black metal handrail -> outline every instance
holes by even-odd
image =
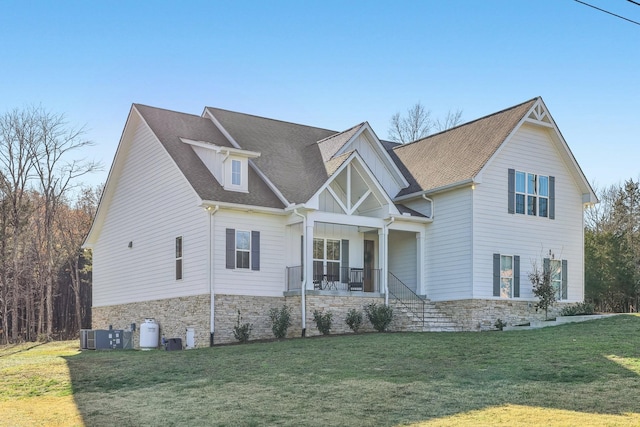
[[[425,300],[418,295],[398,278],[393,273],[389,272],[388,275],[388,283],[387,285],[389,294],[421,320],[424,328],[425,319],[424,318]]]

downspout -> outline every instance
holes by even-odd
[[[384,250],[383,267],[383,271],[385,302],[385,306],[389,305],[388,280],[389,276],[388,267],[388,227],[394,222],[395,218],[391,217],[389,221],[383,225]]]
[[[208,273],[210,297],[210,347],[214,346],[214,336],[215,328],[214,326],[215,318],[214,314],[215,310],[214,276],[214,248],[212,236],[213,226],[213,217],[219,209],[219,205],[216,205],[212,211],[210,205],[206,209],[209,214],[209,251],[208,257],[209,269]]]
[[[433,219],[435,215],[435,205],[433,200],[426,196],[426,194],[422,194],[422,198],[431,203],[431,219]]]
[[[301,326],[302,330],[302,337],[305,337],[306,331],[306,291],[307,279],[304,265],[301,266],[302,272],[301,297],[301,308],[302,322]],[[306,255],[306,244],[307,240],[306,229],[306,216],[301,214],[295,208],[292,212],[296,215],[302,218],[303,222],[303,239],[302,252],[303,250],[302,259],[306,262],[308,262]]]

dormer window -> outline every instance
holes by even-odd
[[[234,159],[231,164],[232,165],[231,176],[231,184],[234,185],[240,186],[241,184],[241,172],[242,168],[241,167],[242,165],[240,160],[236,160]]]
[[[232,154],[223,162],[223,172],[224,176],[223,181],[223,186],[226,191],[248,192],[248,158],[239,156],[236,152]]]
[[[184,138],[181,139],[183,143],[191,145],[194,151],[202,161],[218,182],[225,190],[239,192],[248,192],[248,183],[249,163],[250,159],[259,157],[260,153],[232,147],[225,147],[203,141],[196,141]]]

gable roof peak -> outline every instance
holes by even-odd
[[[468,126],[480,121],[508,112],[508,111],[516,109],[525,105],[531,103],[531,107],[536,101],[542,101],[542,97],[538,96],[521,103],[487,115],[481,117],[468,122],[463,123],[451,128],[446,129],[429,135],[420,139],[406,143],[397,145],[397,146],[390,148],[394,150],[402,147],[421,142],[428,139],[456,130],[463,127]]]
[[[413,180],[410,186],[401,191],[400,196],[443,188],[457,183],[468,182],[474,178],[503,143],[541,98],[537,97],[514,106],[408,144],[404,144],[393,148],[391,152],[395,154],[404,168],[407,176]]]

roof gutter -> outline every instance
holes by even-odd
[[[205,209],[209,215],[209,243],[208,247],[209,253],[208,260],[209,266],[208,273],[210,297],[210,347],[214,346],[215,320],[215,301],[214,278],[214,273],[213,262],[215,256],[212,235],[212,230],[214,229],[213,218],[220,208],[217,204],[215,207],[207,206]]]
[[[205,208],[210,207],[216,207],[236,210],[248,212],[259,212],[268,214],[279,215],[288,215],[284,208],[275,208],[252,205],[238,204],[234,203],[214,201],[203,200],[201,206]]]
[[[305,262],[305,265],[301,266],[302,270],[301,298],[301,324],[302,336],[304,339],[306,332],[306,295],[307,275],[305,270],[306,262],[308,262],[306,255],[306,245],[308,237],[307,232],[306,224],[307,220],[306,216],[299,213],[295,207],[292,212],[297,216],[301,217],[303,222],[303,243],[302,247],[303,255],[302,257]]]
[[[435,188],[427,190],[416,192],[409,194],[397,197],[394,200],[394,202],[398,202],[406,200],[420,197],[427,194],[431,195],[470,185],[476,183],[475,178],[470,178],[465,180]]]

